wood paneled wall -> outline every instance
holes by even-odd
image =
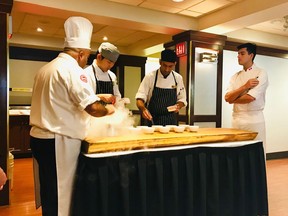
[[[8,81],[7,76],[8,72],[8,55],[7,34],[8,36],[7,27],[7,20],[8,14],[12,11],[13,0],[2,0],[0,3],[0,54],[1,58],[0,63],[0,141],[0,165],[7,174],[7,168],[8,146],[8,105],[7,101],[8,101],[7,91],[8,87],[7,83]],[[4,187],[2,191],[0,191],[0,205],[9,205],[9,181]]]

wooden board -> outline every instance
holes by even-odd
[[[258,133],[249,131],[226,128],[200,128],[198,132],[187,132],[181,133],[169,132],[168,134],[164,134],[157,132],[153,134],[143,134],[122,136],[108,137],[100,137],[96,140],[91,142],[83,141],[82,144],[82,151],[85,153],[98,153],[103,152],[122,151],[136,149],[152,148],[172,146],[183,145],[187,145],[204,143],[217,142],[224,142],[239,141],[252,140],[256,137]]]

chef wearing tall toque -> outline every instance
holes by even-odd
[[[38,208],[40,203],[38,198],[41,198],[42,211],[42,215],[49,216],[70,216],[71,197],[78,157],[80,152],[81,142],[86,136],[87,127],[89,126],[90,116],[100,117],[114,113],[114,109],[113,105],[104,106],[101,100],[109,104],[113,98],[109,97],[98,98],[88,83],[88,80],[83,68],[87,64],[87,60],[90,54],[90,43],[93,27],[90,21],[82,17],[70,17],[65,21],[64,26],[66,38],[65,37],[64,50],[56,58],[41,68],[37,73],[35,77],[32,96],[30,123],[32,127],[30,132],[31,138],[30,144],[34,160],[34,170],[36,193],[40,186],[40,197],[36,194],[36,204]]]
[[[167,49],[161,52],[160,67],[159,69],[150,73],[146,74],[141,83],[135,98],[136,98],[136,104],[141,113],[143,118],[148,120],[147,124],[149,125],[153,124],[158,125],[178,125],[176,113],[178,113],[181,108],[187,105],[186,98],[186,93],[185,88],[183,83],[183,79],[181,75],[173,70],[176,64],[177,57],[175,51]]]
[[[116,62],[118,58],[120,53],[116,46],[108,42],[103,42],[97,50],[95,58],[93,62],[89,67],[85,68],[85,72],[86,72],[88,77],[88,81],[93,88],[95,93],[99,95],[104,94],[113,94],[115,102],[121,99],[121,94],[117,82],[117,78],[115,74],[110,70]]]

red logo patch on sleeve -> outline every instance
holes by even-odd
[[[80,78],[83,82],[87,83],[88,81],[86,76],[82,74],[80,77]]]

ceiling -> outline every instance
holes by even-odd
[[[87,18],[93,23],[92,48],[94,52],[102,41],[104,36],[108,37],[108,41],[116,45],[123,54],[143,56],[157,56],[159,52],[163,49],[163,43],[171,41],[172,36],[181,32],[188,30],[197,30],[222,35],[226,35],[230,41],[249,41],[269,47],[284,49],[288,49],[288,22],[284,17],[288,15],[288,0],[187,0],[177,3],[170,0],[58,0],[14,0],[12,11],[12,30],[13,36],[9,41],[11,45],[61,50],[63,48],[64,34],[63,23],[70,16],[83,16]],[[36,32],[37,27],[43,28],[43,32]]]

